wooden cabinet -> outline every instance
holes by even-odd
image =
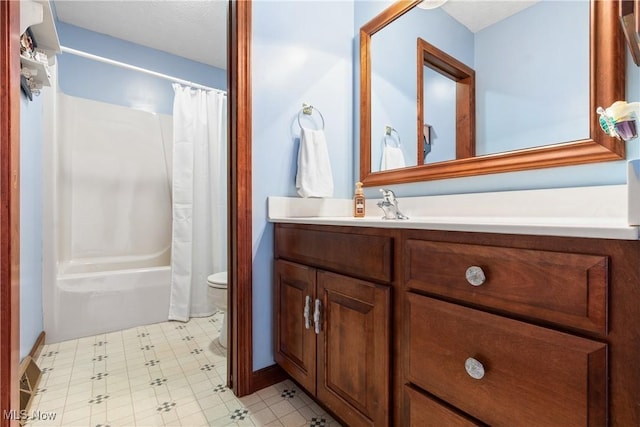
[[[405,243],[406,257],[405,282],[409,290],[415,290],[507,311],[590,332],[606,333],[606,320],[608,272],[608,256],[455,243],[426,241],[418,239],[407,239]],[[481,278],[481,282],[471,284],[467,275],[473,274],[474,270]]]
[[[317,377],[316,392],[319,400],[338,413],[350,425],[370,425],[383,426],[388,424],[388,409],[390,374],[389,370],[390,354],[389,338],[390,328],[390,287],[371,283],[327,272],[317,271],[317,295],[322,302],[324,323],[317,340]]]
[[[608,426],[617,427],[640,426],[640,301],[640,241],[399,229],[383,230],[354,227],[276,225],[276,361],[297,381],[347,425],[448,426]],[[321,309],[317,335],[313,323],[316,299]],[[308,328],[304,308],[309,305],[311,324]]]
[[[412,426],[429,427],[479,427],[483,425],[461,414],[454,409],[443,404],[408,385],[404,385],[405,406],[405,410],[403,414],[406,425]]]
[[[403,386],[410,388],[396,409],[402,413],[401,425],[413,425],[415,419],[440,419],[443,415],[460,417],[459,425],[524,426],[621,426],[640,425],[640,367],[640,330],[634,326],[640,318],[639,242],[596,239],[404,230],[401,242],[403,249],[402,283],[398,285],[403,289],[402,350],[394,355],[402,359]]]
[[[287,373],[320,402],[350,426],[385,426],[389,424],[391,295],[391,285],[372,282],[277,258],[275,268],[275,360]],[[351,274],[388,280],[391,267],[364,269],[358,261],[364,262],[375,254],[377,263],[386,261],[390,264],[390,239],[383,237],[360,235],[352,236],[355,242],[361,240],[369,243],[360,251],[352,246],[349,255],[356,263],[351,267],[346,259],[335,255],[351,247],[343,239],[344,235],[333,235],[321,244],[304,245],[315,237],[326,238],[312,230],[276,230],[276,243],[281,239],[297,241],[300,245],[276,245],[278,255],[293,258],[331,267],[345,265]],[[316,257],[315,251],[327,254],[326,258]]]
[[[304,388],[315,393],[316,373],[316,337],[312,306],[315,306],[316,286],[316,269],[283,261],[277,261],[275,267],[275,361]]]
[[[406,302],[407,330],[407,381],[425,390],[476,418],[492,426],[516,426],[521,425],[550,426],[603,426],[606,422],[606,345],[601,343],[412,293],[408,293]]]

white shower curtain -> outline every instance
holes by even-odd
[[[226,138],[227,132],[226,95],[213,91],[198,90],[174,84],[173,131],[173,212],[171,274],[171,291],[169,313],[169,320],[187,321],[192,317],[201,317],[213,314],[216,308],[208,302],[207,295],[207,275],[226,270],[226,244],[226,204],[227,198],[226,175]]]

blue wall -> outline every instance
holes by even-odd
[[[20,122],[20,301],[20,359],[24,358],[30,351],[38,336],[43,330],[42,289],[42,196],[43,163],[42,154],[43,132],[43,106],[41,98],[35,95],[31,102],[22,94],[21,99]]]
[[[323,114],[326,123],[325,131],[334,179],[334,197],[349,198],[353,196],[353,96],[352,64],[353,52],[353,5],[351,1],[309,1],[296,2],[255,1],[252,7],[252,67],[253,184],[253,344],[254,370],[273,364],[272,307],[273,303],[273,226],[267,222],[267,196],[296,196],[295,185],[296,161],[300,130],[296,118],[304,101],[313,105]]]
[[[159,113],[171,115],[174,95],[171,82],[157,77],[84,58],[66,52],[58,56],[60,90],[65,94]],[[56,23],[61,45],[182,79],[226,91],[227,83],[226,71],[221,69],[108,36],[63,23]]]
[[[430,126],[430,150],[423,163],[433,163],[441,161],[452,160],[456,158],[456,83],[452,80],[426,66],[423,66],[423,100],[424,122]],[[411,143],[418,137],[414,131],[413,138],[406,144],[415,150],[415,145]]]
[[[400,197],[416,196],[529,189],[618,184],[626,183],[626,160],[610,162],[518,172],[487,175],[395,185],[391,186]],[[359,42],[359,28],[391,4],[392,0],[376,1],[355,1],[354,22],[355,47]],[[640,72],[627,55],[627,102],[640,101]],[[358,155],[359,151],[359,127],[354,126],[354,181],[359,179]],[[637,139],[627,143],[627,159],[639,158],[639,143]],[[359,83],[359,54],[356,48],[354,55],[354,84],[357,90]],[[354,124],[359,122],[359,95],[356,91],[354,106]],[[367,197],[379,197],[378,188],[368,188],[364,191]],[[610,78],[620,78],[615,75]]]

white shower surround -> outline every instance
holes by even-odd
[[[45,176],[52,178],[49,183],[45,177],[45,190],[52,192],[44,197],[44,211],[53,217],[51,222],[45,220],[43,242],[45,250],[43,286],[44,326],[49,343],[167,320],[169,302],[171,226],[171,117],[104,103],[52,93],[49,104],[53,111],[48,126],[52,127],[50,146],[45,148]]]

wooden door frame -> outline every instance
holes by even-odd
[[[229,227],[229,308],[228,319],[231,333],[228,348],[228,384],[237,396],[243,396],[253,392],[252,309],[252,194],[251,152],[252,136],[251,93],[251,72],[250,68],[251,50],[251,1],[229,1],[229,23],[228,64],[227,68],[229,101],[228,106],[229,128],[229,204],[230,208],[228,217]]]
[[[10,420],[3,415],[8,411],[20,409],[18,392],[19,340],[19,218],[19,166],[20,90],[19,49],[19,2],[15,1],[0,0],[0,426],[18,426],[18,420]]]
[[[285,379],[287,374],[277,365],[272,365],[253,372],[252,264],[253,260],[252,217],[252,109],[251,52],[252,0],[230,0],[229,7],[228,79],[229,105],[229,166],[229,220],[229,303],[230,343],[228,347],[228,381],[235,394],[240,397],[276,383]]]

